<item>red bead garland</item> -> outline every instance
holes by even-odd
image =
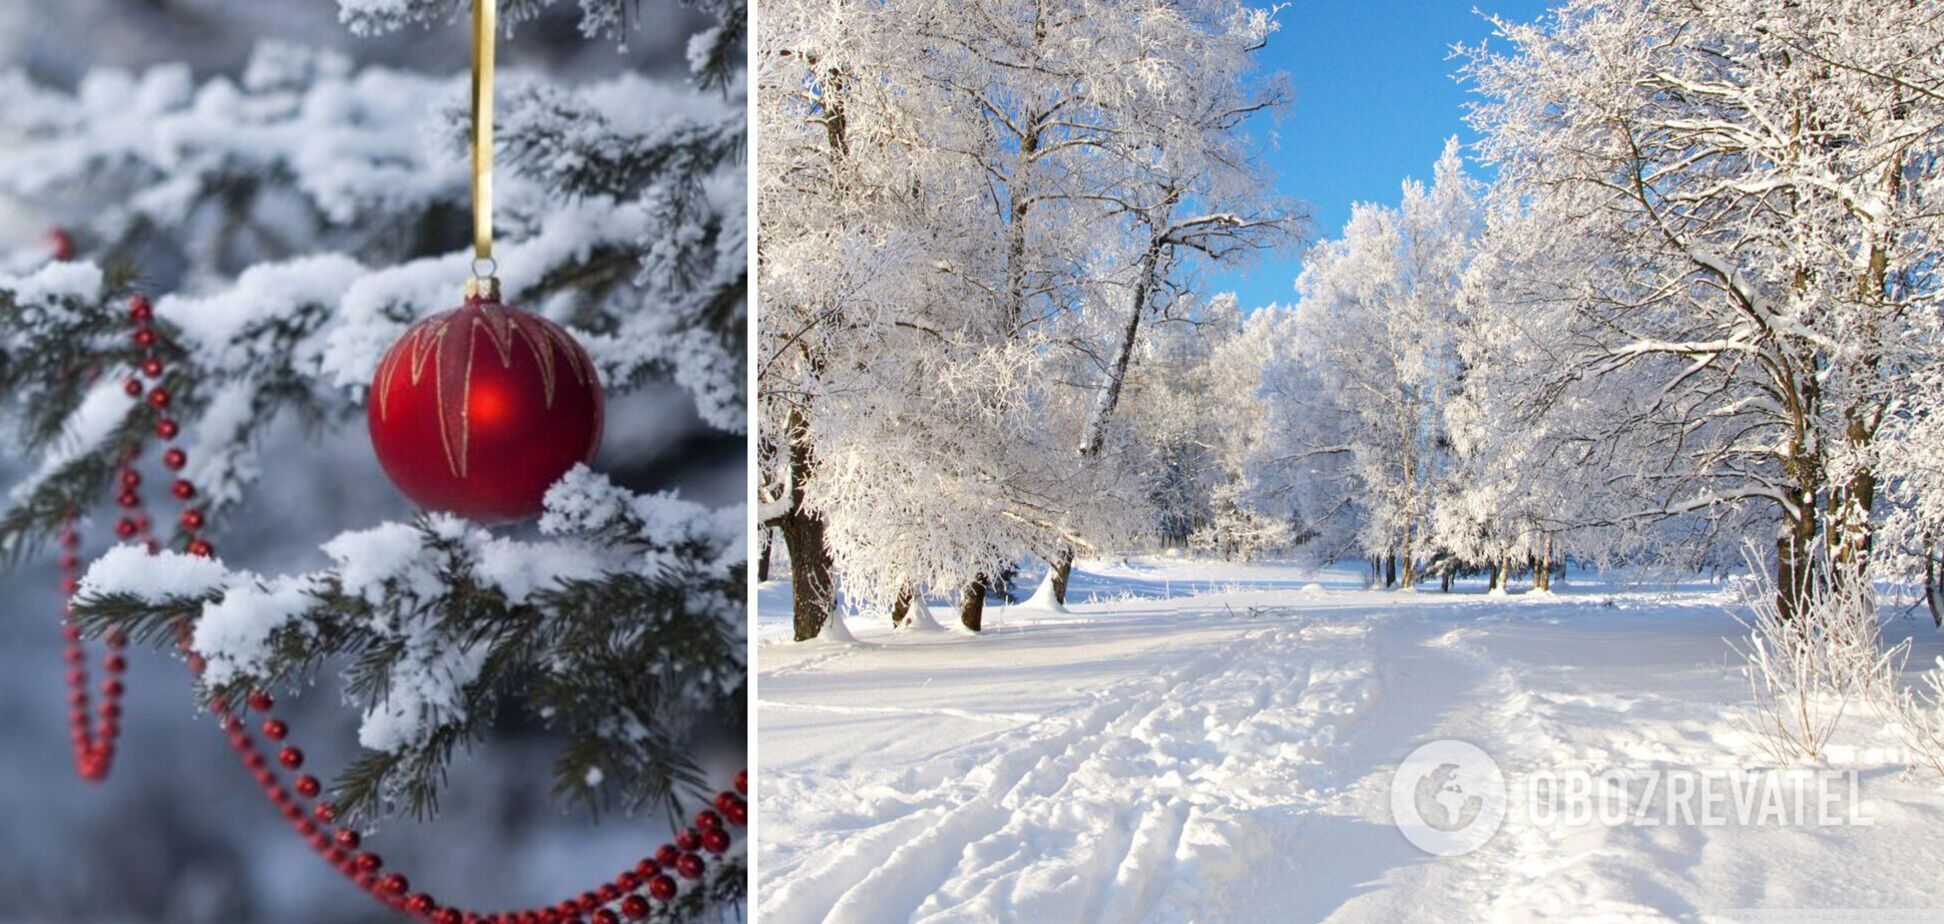
[[[257,745],[245,721],[220,700],[211,706],[234,751],[272,804],[325,861],[382,904],[434,924],[573,924],[645,919],[653,912],[649,900],[666,904],[677,899],[681,887],[663,869],[672,868],[686,880],[700,879],[707,869],[701,850],[721,855],[732,843],[721,819],[740,827],[746,822],[746,771],[735,774],[735,792],[719,792],[714,801],[717,812],[698,812],[695,825],[598,888],[552,906],[500,912],[473,911],[442,905],[429,892],[413,892],[409,878],[395,871],[380,875],[384,862],[378,854],[361,850],[364,837],[352,827],[339,827],[336,806],[320,799],[323,786],[313,774],[298,774],[287,784],[282,772],[295,774],[305,763],[304,751],[292,742],[289,722],[273,714],[275,700],[264,690],[247,696],[248,709],[265,714],[260,726],[263,737],[277,744],[274,764]],[[60,565],[70,721],[75,764],[81,776],[91,782],[104,781],[112,764],[120,729],[126,637],[118,632],[108,637],[98,721],[91,721],[89,678],[81,635],[72,618],[72,598],[79,586],[77,514],[71,512],[61,534]],[[161,550],[140,496],[141,477],[134,467],[140,446],[128,446],[119,462],[117,504],[127,512],[116,521],[116,534],[123,539],[139,539],[153,552]],[[166,444],[160,459],[165,468],[178,472],[188,464],[187,452],[173,443],[182,428],[167,412],[173,396],[161,383],[147,388],[132,374],[123,384],[130,398],[142,398],[157,414],[154,432]],[[138,294],[128,304],[142,376],[159,381],[167,370],[154,350],[160,336],[152,327],[153,305]],[[185,552],[206,557],[216,554],[213,545],[200,535],[207,525],[206,512],[188,506],[198,490],[188,478],[175,477],[169,490],[184,506],[178,517]],[[185,618],[174,625],[178,644],[193,676],[200,678],[205,661],[191,649],[192,624]]]

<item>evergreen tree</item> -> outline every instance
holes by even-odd
[[[367,388],[381,353],[417,319],[456,305],[469,272],[467,77],[358,65],[341,53],[265,42],[238,72],[199,78],[187,63],[85,73],[71,89],[6,72],[0,190],[61,221],[55,262],[41,249],[9,255],[0,271],[0,382],[7,428],[29,465],[0,514],[0,553],[19,566],[80,520],[117,524],[140,518],[109,503],[128,463],[168,420],[185,459],[137,458],[138,477],[188,485],[187,511],[156,552],[126,543],[83,565],[73,616],[87,634],[187,646],[211,709],[242,710],[253,693],[337,682],[359,712],[364,756],[329,782],[328,800],[347,822],[435,814],[451,762],[498,724],[538,723],[551,730],[557,796],[594,808],[682,817],[723,786],[691,754],[698,727],[726,715],[744,721],[743,508],[714,508],[649,488],[669,473],[622,463],[615,478],[578,468],[550,490],[539,526],[489,530],[443,514],[417,514],[387,485],[334,486],[332,471],[268,471],[265,447],[300,432],[326,446],[347,431],[361,441]],[[688,40],[686,80],[630,73],[572,84],[521,69],[517,31],[552,4],[506,2],[498,133],[498,270],[506,299],[569,327],[591,354],[610,402],[610,443],[638,444],[646,412],[699,419],[693,445],[740,459],[746,326],[744,122],[741,0],[693,3],[709,21]],[[319,492],[369,493],[389,521],[313,537],[322,567],[258,574],[252,548],[223,539],[234,517],[263,514],[281,479],[310,477]],[[341,20],[360,36],[465,19],[463,0],[374,4],[343,0]],[[731,855],[668,911],[682,917],[722,914],[742,893],[741,863]],[[630,0],[580,3],[578,27],[589,43],[626,42],[650,12]],[[152,297],[152,346],[130,340],[129,304]],[[685,390],[693,414],[659,396]]]

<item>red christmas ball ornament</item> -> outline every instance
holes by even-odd
[[[423,507],[486,523],[511,522],[539,514],[545,491],[574,465],[592,460],[601,438],[604,400],[598,375],[590,357],[568,332],[544,318],[501,303],[488,280],[485,293],[468,296],[462,307],[428,317],[412,327],[383,357],[372,380],[368,410],[369,431],[378,460],[396,487]]]

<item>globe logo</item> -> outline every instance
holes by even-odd
[[[1448,739],[1423,744],[1406,757],[1393,776],[1391,789],[1393,820],[1408,841],[1425,852],[1439,857],[1466,854],[1486,843],[1502,824],[1507,806],[1506,782],[1498,766],[1484,751],[1467,742]]]

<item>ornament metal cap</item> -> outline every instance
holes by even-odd
[[[464,292],[466,298],[498,303],[501,299],[501,294],[499,281],[496,276],[470,276],[465,283]]]

